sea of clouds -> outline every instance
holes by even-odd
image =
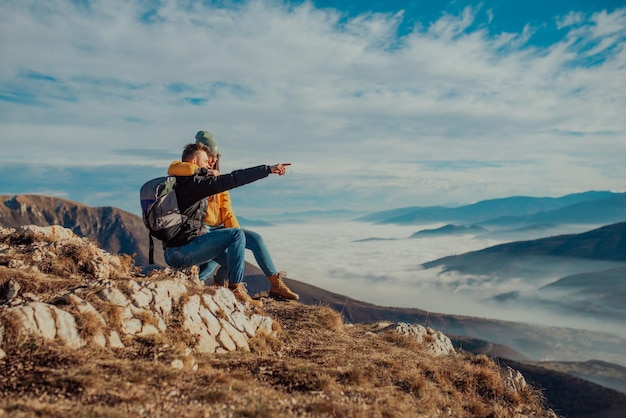
[[[420,264],[450,255],[457,255],[510,241],[468,234],[422,238],[408,238],[416,231],[441,227],[443,223],[413,226],[381,225],[344,220],[331,222],[323,221],[283,224],[250,228],[262,234],[270,250],[277,269],[288,271],[289,277],[351,298],[383,306],[418,308],[431,312],[463,315],[553,326],[564,326],[613,332],[626,338],[626,328],[592,318],[581,318],[517,304],[499,304],[485,303],[487,298],[510,291],[527,291],[561,278],[548,273],[544,279],[530,281],[524,279],[501,281],[485,277],[471,277],[453,273],[442,274],[440,269],[423,269]],[[586,231],[585,226],[570,227],[563,231],[569,233]],[[254,259],[248,251],[247,260],[254,264]],[[589,271],[600,269],[593,265]],[[536,238],[542,237],[538,231]]]

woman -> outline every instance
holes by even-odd
[[[255,232],[241,228],[233,210],[230,194],[227,191],[208,197],[208,208],[204,219],[205,227],[208,234],[212,230],[222,228],[239,228],[245,233],[246,249],[251,250],[259,266],[270,282],[270,296],[294,300],[299,299],[299,295],[290,290],[283,281],[287,274],[283,271],[277,271],[267,247],[261,235]],[[215,175],[219,175],[219,145],[210,131],[199,131],[196,135],[196,143],[201,143],[209,148],[209,173]],[[200,280],[206,280],[211,275],[218,264],[226,271],[228,270],[225,253],[200,267]],[[183,162],[171,164],[168,175],[189,175],[194,173],[199,167],[192,164]],[[223,279],[219,279],[225,275],[218,274],[212,285],[219,286],[225,286]]]

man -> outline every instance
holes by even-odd
[[[251,299],[243,282],[245,262],[244,254],[245,248],[245,235],[241,229],[225,228],[203,233],[204,226],[203,221],[207,208],[207,197],[228,190],[265,178],[270,174],[284,175],[290,163],[278,164],[270,166],[264,165],[234,171],[229,174],[216,176],[206,175],[209,167],[208,147],[200,143],[186,145],[182,155],[182,161],[192,163],[200,168],[195,175],[176,176],[176,193],[179,210],[189,218],[185,226],[175,238],[163,243],[165,262],[174,268],[188,267],[205,263],[226,251],[227,255],[229,288],[240,301],[249,303],[254,306],[261,307],[263,302]]]

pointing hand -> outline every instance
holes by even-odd
[[[283,164],[278,164],[270,166],[270,172],[274,174],[283,175],[286,173],[286,167],[291,165],[291,163],[281,163]]]

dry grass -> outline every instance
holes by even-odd
[[[76,322],[79,334],[83,339],[87,340],[91,337],[103,332],[105,330],[105,326],[101,321],[99,316],[94,313],[90,312],[75,314]]]
[[[0,332],[3,336],[2,341],[2,347],[4,351],[17,351],[21,345],[27,343],[29,337],[22,332],[22,328],[21,321],[12,313],[4,310],[0,310]]]
[[[39,268],[43,272],[49,274],[54,274],[60,276],[69,276],[79,274],[91,275],[95,272],[92,261],[93,257],[93,251],[90,247],[83,245],[66,245],[60,247],[57,258],[48,258],[41,263]]]
[[[31,294],[36,295],[40,298],[42,302],[51,302],[58,296],[66,293],[68,289],[76,288],[84,283],[83,279],[77,276],[70,276],[72,277],[53,275],[46,275],[45,280],[38,280],[38,277],[43,275],[37,271],[17,270],[5,267],[0,265],[0,293],[5,289],[11,281],[18,284],[20,288],[20,294]],[[4,295],[0,294],[0,301]]]
[[[103,317],[110,328],[117,329],[121,329],[122,325],[120,307],[109,301],[104,300],[97,296],[95,292],[91,292],[85,295],[84,294],[84,299],[92,305]]]

